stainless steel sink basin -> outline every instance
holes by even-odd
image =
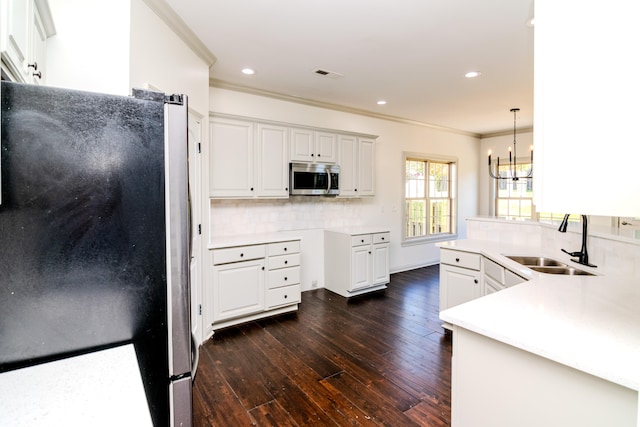
[[[530,269],[541,273],[553,274],[568,275],[577,275],[594,276],[594,274],[588,272],[564,265],[559,266],[526,266]]]
[[[545,267],[545,266],[560,267],[558,266],[566,267],[566,264],[560,262],[553,259],[548,258],[544,257],[524,256],[508,256],[506,257],[521,264],[528,267],[532,266],[536,266]]]
[[[505,256],[508,258],[521,264],[530,269],[541,273],[565,275],[580,275],[593,276],[594,274],[572,267],[566,264],[550,258],[530,256]]]

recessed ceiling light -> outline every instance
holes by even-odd
[[[378,102],[377,100],[377,105],[384,105],[388,102],[384,100],[379,100]]]
[[[469,71],[471,72],[467,72],[465,75],[466,78],[474,78],[479,76],[482,74],[478,71]]]
[[[249,68],[244,68],[243,70],[242,68],[242,73],[246,75],[252,75],[256,72],[253,69]]]

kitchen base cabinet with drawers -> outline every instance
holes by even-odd
[[[209,327],[207,332],[265,317],[297,310],[301,300],[300,269],[300,240],[286,240],[254,244],[218,246],[211,250],[212,270],[212,282],[205,290],[205,315],[206,323]]]
[[[389,250],[390,232],[386,230],[363,228],[356,229],[341,229],[325,230],[325,288],[342,296],[349,297],[386,288],[390,278],[389,267]]]

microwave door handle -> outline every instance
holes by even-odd
[[[327,194],[329,194],[331,189],[331,174],[328,170],[327,173],[328,181],[327,179],[328,184],[327,189]]]

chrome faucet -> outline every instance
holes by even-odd
[[[573,257],[577,257],[577,259],[572,259],[572,261],[586,266],[592,267],[596,267],[598,266],[589,263],[587,248],[587,215],[581,215],[582,219],[582,246],[580,252],[570,252],[564,249],[560,249],[566,253]],[[565,214],[564,218],[562,221],[558,230],[560,232],[566,232],[567,227],[568,223],[568,219],[570,214]]]

